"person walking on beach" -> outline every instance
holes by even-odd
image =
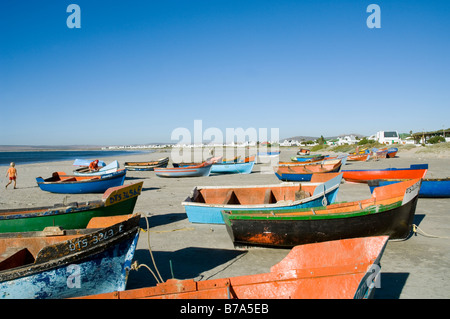
[[[7,185],[5,186],[5,190],[14,180],[14,189],[16,189],[16,182],[17,174],[17,170],[15,167],[15,163],[13,162],[10,163],[10,167],[7,171],[6,176],[8,177],[9,174],[9,181]]]

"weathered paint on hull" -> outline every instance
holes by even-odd
[[[52,269],[28,276],[5,282],[0,282],[0,299],[57,299],[75,297],[115,291],[123,291],[126,285],[127,271],[131,266],[131,262],[133,258],[138,238],[138,233],[133,237],[129,238],[108,250],[85,259]]]
[[[351,215],[340,218],[328,218],[318,215],[300,218],[293,217],[257,219],[243,219],[233,218],[224,212],[224,218],[227,230],[235,246],[251,246],[280,247],[285,248],[303,244],[350,238],[385,235],[393,239],[404,239],[408,237],[411,230],[418,197],[417,196],[404,205],[396,207],[386,212],[357,215]]]
[[[450,177],[445,179],[423,179],[419,193],[419,197],[424,198],[446,198],[450,197]],[[368,182],[371,193],[377,187],[391,184],[400,182],[403,180],[372,180]]]
[[[58,213],[57,208],[53,211],[49,211],[44,215],[38,215],[34,217],[18,216],[0,216],[0,233],[34,231],[42,231],[45,227],[58,226],[64,229],[70,229],[85,228],[92,217],[124,215],[131,214],[133,211],[138,197],[134,197],[110,206],[103,206],[83,211],[79,211],[68,209],[63,213]]]
[[[36,178],[38,185],[41,190],[50,192],[55,193],[72,194],[93,193],[103,193],[109,188],[123,185],[126,175],[126,170],[104,175],[101,176],[101,179],[88,181],[74,182],[46,182],[40,177]]]
[[[255,162],[253,160],[252,162],[242,163],[225,163],[227,164],[221,163],[213,164],[212,166],[211,173],[227,173],[234,174],[232,173],[246,174],[250,174],[252,171]]]

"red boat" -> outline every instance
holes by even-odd
[[[292,298],[301,299],[311,298],[315,299],[360,298],[368,298],[373,294],[376,284],[376,277],[380,269],[380,261],[389,236],[354,238],[295,246],[283,260],[272,267],[269,273],[258,274],[200,281],[170,279],[153,287],[149,287],[88,296],[82,298],[99,299],[241,299],[275,299],[288,299]]]
[[[381,179],[409,179],[424,178],[425,175],[428,169],[428,164],[414,164],[407,168],[394,168],[378,169],[356,170],[342,170],[343,176],[346,182],[366,183],[370,180]]]
[[[370,156],[370,153],[365,153],[367,154],[352,154],[348,155],[347,160],[350,161],[365,161],[369,160]]]

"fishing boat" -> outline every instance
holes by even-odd
[[[341,167],[345,165],[347,160],[348,155],[340,155],[338,156],[328,157],[324,159],[310,162],[280,162],[279,161],[278,166],[300,166],[314,164],[333,164],[337,162],[337,160],[341,160]]]
[[[450,198],[450,178],[423,178],[421,186],[419,193],[420,198]],[[369,180],[368,183],[371,192],[378,187],[401,182],[406,180],[402,179],[393,179],[383,180],[378,179],[374,180]]]
[[[355,238],[304,245],[294,247],[283,260],[271,267],[270,272],[266,273],[197,281],[190,279],[181,280],[171,279],[152,287],[141,288],[83,297],[93,299],[143,299],[147,298],[168,299],[365,299],[373,297],[375,289],[379,283],[379,277],[381,266],[380,262],[388,240],[387,236],[378,236],[374,237]]]
[[[313,155],[304,155],[294,156],[290,158],[292,160],[290,161],[299,162],[308,162],[319,161],[324,159],[328,156],[317,154]]]
[[[36,207],[12,209],[0,209],[0,233],[34,231],[42,231],[45,227],[58,226],[64,229],[68,229],[85,228],[92,217],[123,215],[132,214],[138,197],[141,194],[143,182],[139,182],[133,184],[109,188],[103,195],[100,200],[56,204],[48,207]]]
[[[91,176],[86,176],[68,175],[64,172],[54,172],[50,178],[44,179],[41,177],[36,178],[37,183],[41,190],[42,190],[54,193],[77,194],[86,193],[104,193],[108,188],[123,185],[126,174],[126,169],[121,169],[115,172],[103,175]]]
[[[243,174],[250,174],[252,171],[253,167],[255,163],[254,161],[250,161],[248,162],[237,162],[233,163],[223,162],[213,164],[211,169],[211,173],[230,174],[236,173]]]
[[[193,223],[224,224],[221,210],[242,210],[269,211],[273,209],[284,209],[320,206],[324,204],[333,203],[336,198],[342,178],[342,173],[315,174],[311,182],[297,183],[283,183],[272,185],[228,186],[198,186],[193,189],[191,195],[186,198],[182,203],[185,209],[189,221]]]
[[[275,168],[275,174],[280,180],[285,181],[310,181],[313,175],[317,173],[331,173],[338,172],[341,168],[342,164],[342,160],[334,160],[324,164],[313,164],[301,166],[279,166]]]
[[[387,150],[387,154],[386,157],[389,158],[394,158],[396,155],[398,151],[398,148],[390,148]]]
[[[53,299],[66,298],[124,290],[126,285],[127,273],[130,268],[138,240],[140,215],[124,215],[108,217],[93,217],[85,229],[63,230],[57,227],[51,227],[38,232],[5,233],[0,235],[0,299]]]
[[[170,178],[189,177],[196,177],[209,176],[211,171],[212,163],[207,161],[206,161],[201,164],[197,165],[182,167],[161,168],[161,167],[153,169],[157,177],[162,177]]]
[[[383,159],[387,157],[388,150],[386,149],[388,148],[381,149],[373,148],[371,154],[372,154],[372,158],[376,160],[381,159]]]
[[[73,171],[73,175],[80,176],[91,176],[102,175],[116,172],[120,167],[119,162],[116,160],[109,164],[104,166],[97,170],[93,171],[90,170],[89,167],[82,167],[77,169]]]
[[[347,182],[361,183],[367,183],[368,180],[381,179],[405,179],[424,178],[425,175],[428,169],[428,164],[413,164],[408,168],[396,168],[376,169],[354,170],[342,170],[343,177]]]
[[[307,149],[300,148],[298,152],[297,151],[297,155],[310,155],[310,151],[311,150]]]
[[[178,163],[172,163],[173,167],[180,167],[195,166],[200,165],[204,162],[180,162]],[[222,156],[217,156],[219,157],[211,157],[206,159],[206,162],[210,162],[214,164],[214,163],[221,162],[222,160]]]
[[[362,161],[364,162],[369,160],[370,158],[370,153],[366,153],[364,154],[349,154],[347,158],[348,161]]]
[[[259,246],[267,247],[284,248],[310,243],[350,238],[385,235],[392,239],[406,239],[410,234],[415,213],[421,181],[420,179],[413,179],[401,183],[393,184],[377,188],[369,199],[357,201],[331,204],[325,207],[316,207],[299,209],[281,210],[273,209],[268,212],[256,211],[236,211],[230,210],[222,212],[227,231],[236,247]]]
[[[152,171],[157,167],[167,167],[169,161],[169,157],[165,157],[159,159],[155,161],[132,162],[126,162],[125,161],[124,166],[127,170],[134,171]]]

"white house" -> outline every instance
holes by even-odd
[[[401,143],[401,140],[397,131],[380,131],[376,133],[375,138],[379,143],[386,144],[397,144]]]

